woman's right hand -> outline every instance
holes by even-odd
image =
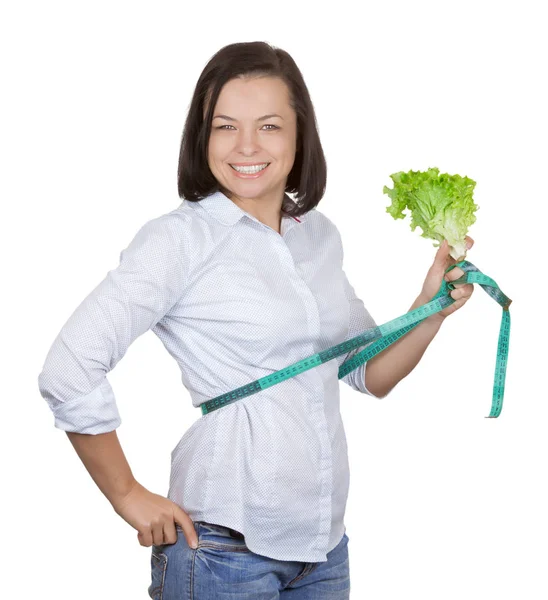
[[[186,512],[179,506],[167,498],[151,492],[136,481],[131,490],[119,501],[113,504],[114,511],[138,531],[138,538],[140,545],[148,547],[153,545],[174,544],[177,540],[176,523],[182,527],[188,546],[195,548],[198,541],[193,522]]]

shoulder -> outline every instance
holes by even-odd
[[[338,230],[333,220],[326,216],[322,211],[315,207],[306,213],[308,220],[314,225],[328,229],[333,231],[338,232]]]
[[[143,224],[142,229],[144,229],[152,234],[164,234],[168,237],[171,236],[176,240],[183,236],[188,235],[192,220],[190,212],[180,207],[170,211],[159,215],[150,219]]]
[[[146,221],[140,225],[127,246],[120,252],[120,260],[130,260],[150,269],[161,268],[162,265],[175,264],[184,264],[184,259],[191,245],[189,240],[191,219],[188,215],[178,209],[158,215]]]
[[[327,241],[332,241],[337,244],[341,243],[341,238],[340,233],[334,221],[328,217],[321,211],[315,208],[310,211],[307,214],[311,224],[317,234]]]
[[[173,246],[181,247],[186,244],[191,233],[192,221],[191,215],[181,207],[156,216],[148,220],[141,225],[134,237],[150,244],[155,244],[166,247]]]

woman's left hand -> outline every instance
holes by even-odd
[[[429,270],[423,285],[420,296],[424,299],[425,303],[430,302],[440,289],[444,278],[448,282],[458,279],[464,275],[464,271],[458,267],[454,268],[445,275],[445,270],[458,262],[449,255],[449,243],[445,239],[438,249],[433,263]],[[452,314],[466,303],[472,295],[474,290],[473,284],[455,284],[455,289],[450,292],[451,297],[456,301],[449,306],[431,316],[431,318],[439,319],[443,321],[446,317]],[[466,235],[467,247],[469,249],[474,245],[474,240]]]

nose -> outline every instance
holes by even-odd
[[[237,151],[243,154],[248,155],[255,153],[260,151],[260,145],[257,132],[252,129],[248,130],[242,127],[237,137]]]

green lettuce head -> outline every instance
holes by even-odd
[[[418,225],[423,230],[422,237],[433,239],[439,242],[435,247],[439,247],[445,238],[450,246],[450,254],[455,260],[462,259],[466,254],[465,238],[469,227],[477,220],[474,213],[480,207],[473,202],[472,195],[476,182],[465,176],[440,174],[438,168],[430,168],[425,172],[418,171],[400,172],[389,175],[394,184],[393,190],[384,185],[383,192],[391,198],[392,202],[385,210],[395,219],[404,219],[403,209],[407,208],[411,215],[411,229],[414,231]]]

